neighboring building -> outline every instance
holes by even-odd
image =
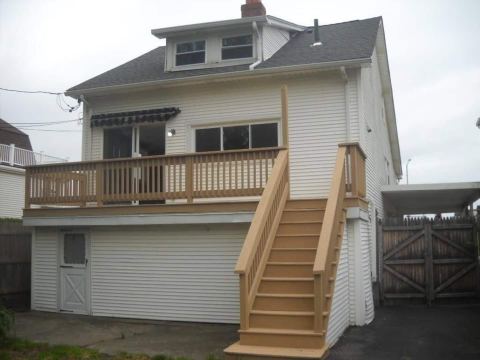
[[[2,119],[0,119],[0,218],[21,218],[24,204],[25,194],[25,173],[24,166],[31,165],[55,162],[61,162],[65,161],[64,159],[56,158],[33,152],[29,137],[28,135]]]
[[[375,18],[309,28],[267,15],[260,1],[249,0],[243,7],[240,19],[151,30],[154,35],[167,43],[131,61],[68,90],[67,94],[84,102],[82,162],[56,166],[38,166],[28,170],[29,191],[23,223],[34,227],[32,266],[32,310],[63,311],[101,316],[202,322],[241,323],[241,341],[226,351],[234,359],[238,354],[290,356],[321,356],[350,325],[364,325],[373,319],[372,281],[376,281],[375,220],[384,215],[380,187],[386,184],[395,184],[401,175],[401,162],[382,18]],[[346,207],[346,222],[342,222],[342,207]],[[236,262],[241,284],[234,272]]]

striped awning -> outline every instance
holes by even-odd
[[[182,111],[177,107],[166,107],[164,108],[154,109],[135,111],[114,113],[96,114],[91,117],[91,127],[100,127],[119,126],[139,124],[146,123],[150,123],[162,121],[166,121],[174,117]]]

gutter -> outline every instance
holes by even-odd
[[[321,63],[295,65],[283,66],[250,70],[245,70],[234,72],[219,73],[172,79],[148,81],[146,82],[108,86],[86,89],[66,91],[65,95],[77,99],[82,95],[93,95],[110,94],[114,92],[128,91],[150,87],[165,86],[188,85],[211,81],[211,82],[220,81],[233,80],[264,75],[283,74],[287,72],[320,71],[334,70],[342,66],[346,67],[356,67],[371,63],[371,57],[349,60],[336,61]]]

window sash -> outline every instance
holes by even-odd
[[[253,36],[251,35],[238,35],[240,36],[236,36],[224,38],[222,40],[221,54],[222,60],[227,60],[242,59],[249,58],[253,57]],[[224,54],[224,50],[228,51],[229,50],[233,50],[235,49],[251,49],[250,53],[252,53],[247,56],[235,57],[225,57]],[[232,45],[224,44],[225,40],[240,38],[242,38],[243,37],[248,37],[249,39],[249,43]]]
[[[199,64],[205,64],[206,62],[206,41],[204,40],[200,40],[196,41],[192,41],[188,42],[177,43],[175,47],[175,66],[185,66]],[[179,57],[182,58],[189,55],[193,55],[195,54],[202,54],[203,56],[203,60],[201,61],[188,62],[183,64],[179,64]],[[188,51],[179,51],[179,47],[186,44],[193,44],[192,46],[192,50]],[[202,43],[201,47],[203,47],[203,49],[196,49],[198,43]]]
[[[279,146],[279,122],[269,122],[263,123],[264,122],[260,123],[236,124],[220,126],[216,126],[201,128],[196,128],[194,133],[195,145],[195,152],[197,152],[197,130],[216,129],[220,129],[219,133],[220,139],[220,151],[226,151],[224,148],[224,128],[234,127],[241,126],[248,126],[248,130],[249,138],[248,140],[249,144],[248,149],[260,149],[263,147],[252,148],[252,126],[258,125],[275,124],[277,129],[277,139],[276,137],[277,146]]]

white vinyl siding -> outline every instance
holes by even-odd
[[[25,174],[24,170],[18,169],[13,169],[6,166],[0,165],[0,218],[4,217],[11,218],[22,218],[22,210],[24,206],[25,182]]]
[[[363,271],[362,276],[363,283],[365,296],[365,322],[368,324],[373,320],[374,316],[374,307],[373,298],[372,281],[370,264],[371,244],[371,240],[372,238],[370,232],[371,226],[370,222],[366,221],[360,221],[360,227],[361,249],[362,257],[361,262]]]
[[[377,210],[380,218],[383,218],[383,202],[381,192],[381,186],[387,184],[389,177],[391,184],[396,184],[396,176],[393,170],[393,163],[390,146],[387,127],[384,114],[384,103],[381,84],[380,75],[376,52],[375,50],[372,59],[372,63],[370,67],[362,68],[361,75],[361,104],[362,110],[360,120],[360,143],[367,155],[366,168],[367,201],[370,201],[369,212],[371,229],[370,246],[371,270],[373,274],[373,280],[376,280],[376,247],[374,242],[375,238],[375,209]],[[388,169],[385,165],[387,159],[390,165]],[[367,132],[369,127],[372,132]]]
[[[348,226],[346,226],[342,243],[339,262],[335,284],[334,294],[332,302],[331,313],[329,321],[326,340],[329,346],[333,346],[350,324],[349,316],[350,308],[349,302],[350,298],[349,291],[349,276],[350,270],[349,251],[351,239],[348,232]]]
[[[58,265],[58,234],[57,229],[35,229],[32,238],[32,273],[31,302],[33,310],[48,311],[57,311]]]
[[[248,225],[176,226],[113,228],[96,228],[91,231],[92,314],[99,316],[202,322],[239,323],[239,298],[238,277],[233,271],[248,229]]]
[[[292,198],[301,198],[326,197],[330,187],[332,172],[339,143],[346,141],[345,84],[338,72],[321,75],[303,76],[281,80],[254,80],[240,82],[232,86],[228,83],[211,86],[195,86],[120,95],[113,97],[92,98],[90,102],[95,113],[128,111],[168,106],[179,107],[182,112],[175,118],[166,122],[166,129],[176,129],[176,135],[166,139],[166,154],[184,153],[193,151],[193,128],[233,123],[278,121],[281,117],[280,89],[283,84],[287,84],[289,88],[289,125],[292,190]],[[101,129],[92,129],[92,157],[101,158]],[[350,111],[351,122],[355,122],[355,111]],[[355,97],[350,97],[352,102],[355,103]],[[356,81],[354,75],[352,81]]]
[[[271,26],[265,25],[263,28],[263,59],[264,61],[268,59],[274,55],[279,49],[287,43],[290,38],[289,31],[276,28]]]

